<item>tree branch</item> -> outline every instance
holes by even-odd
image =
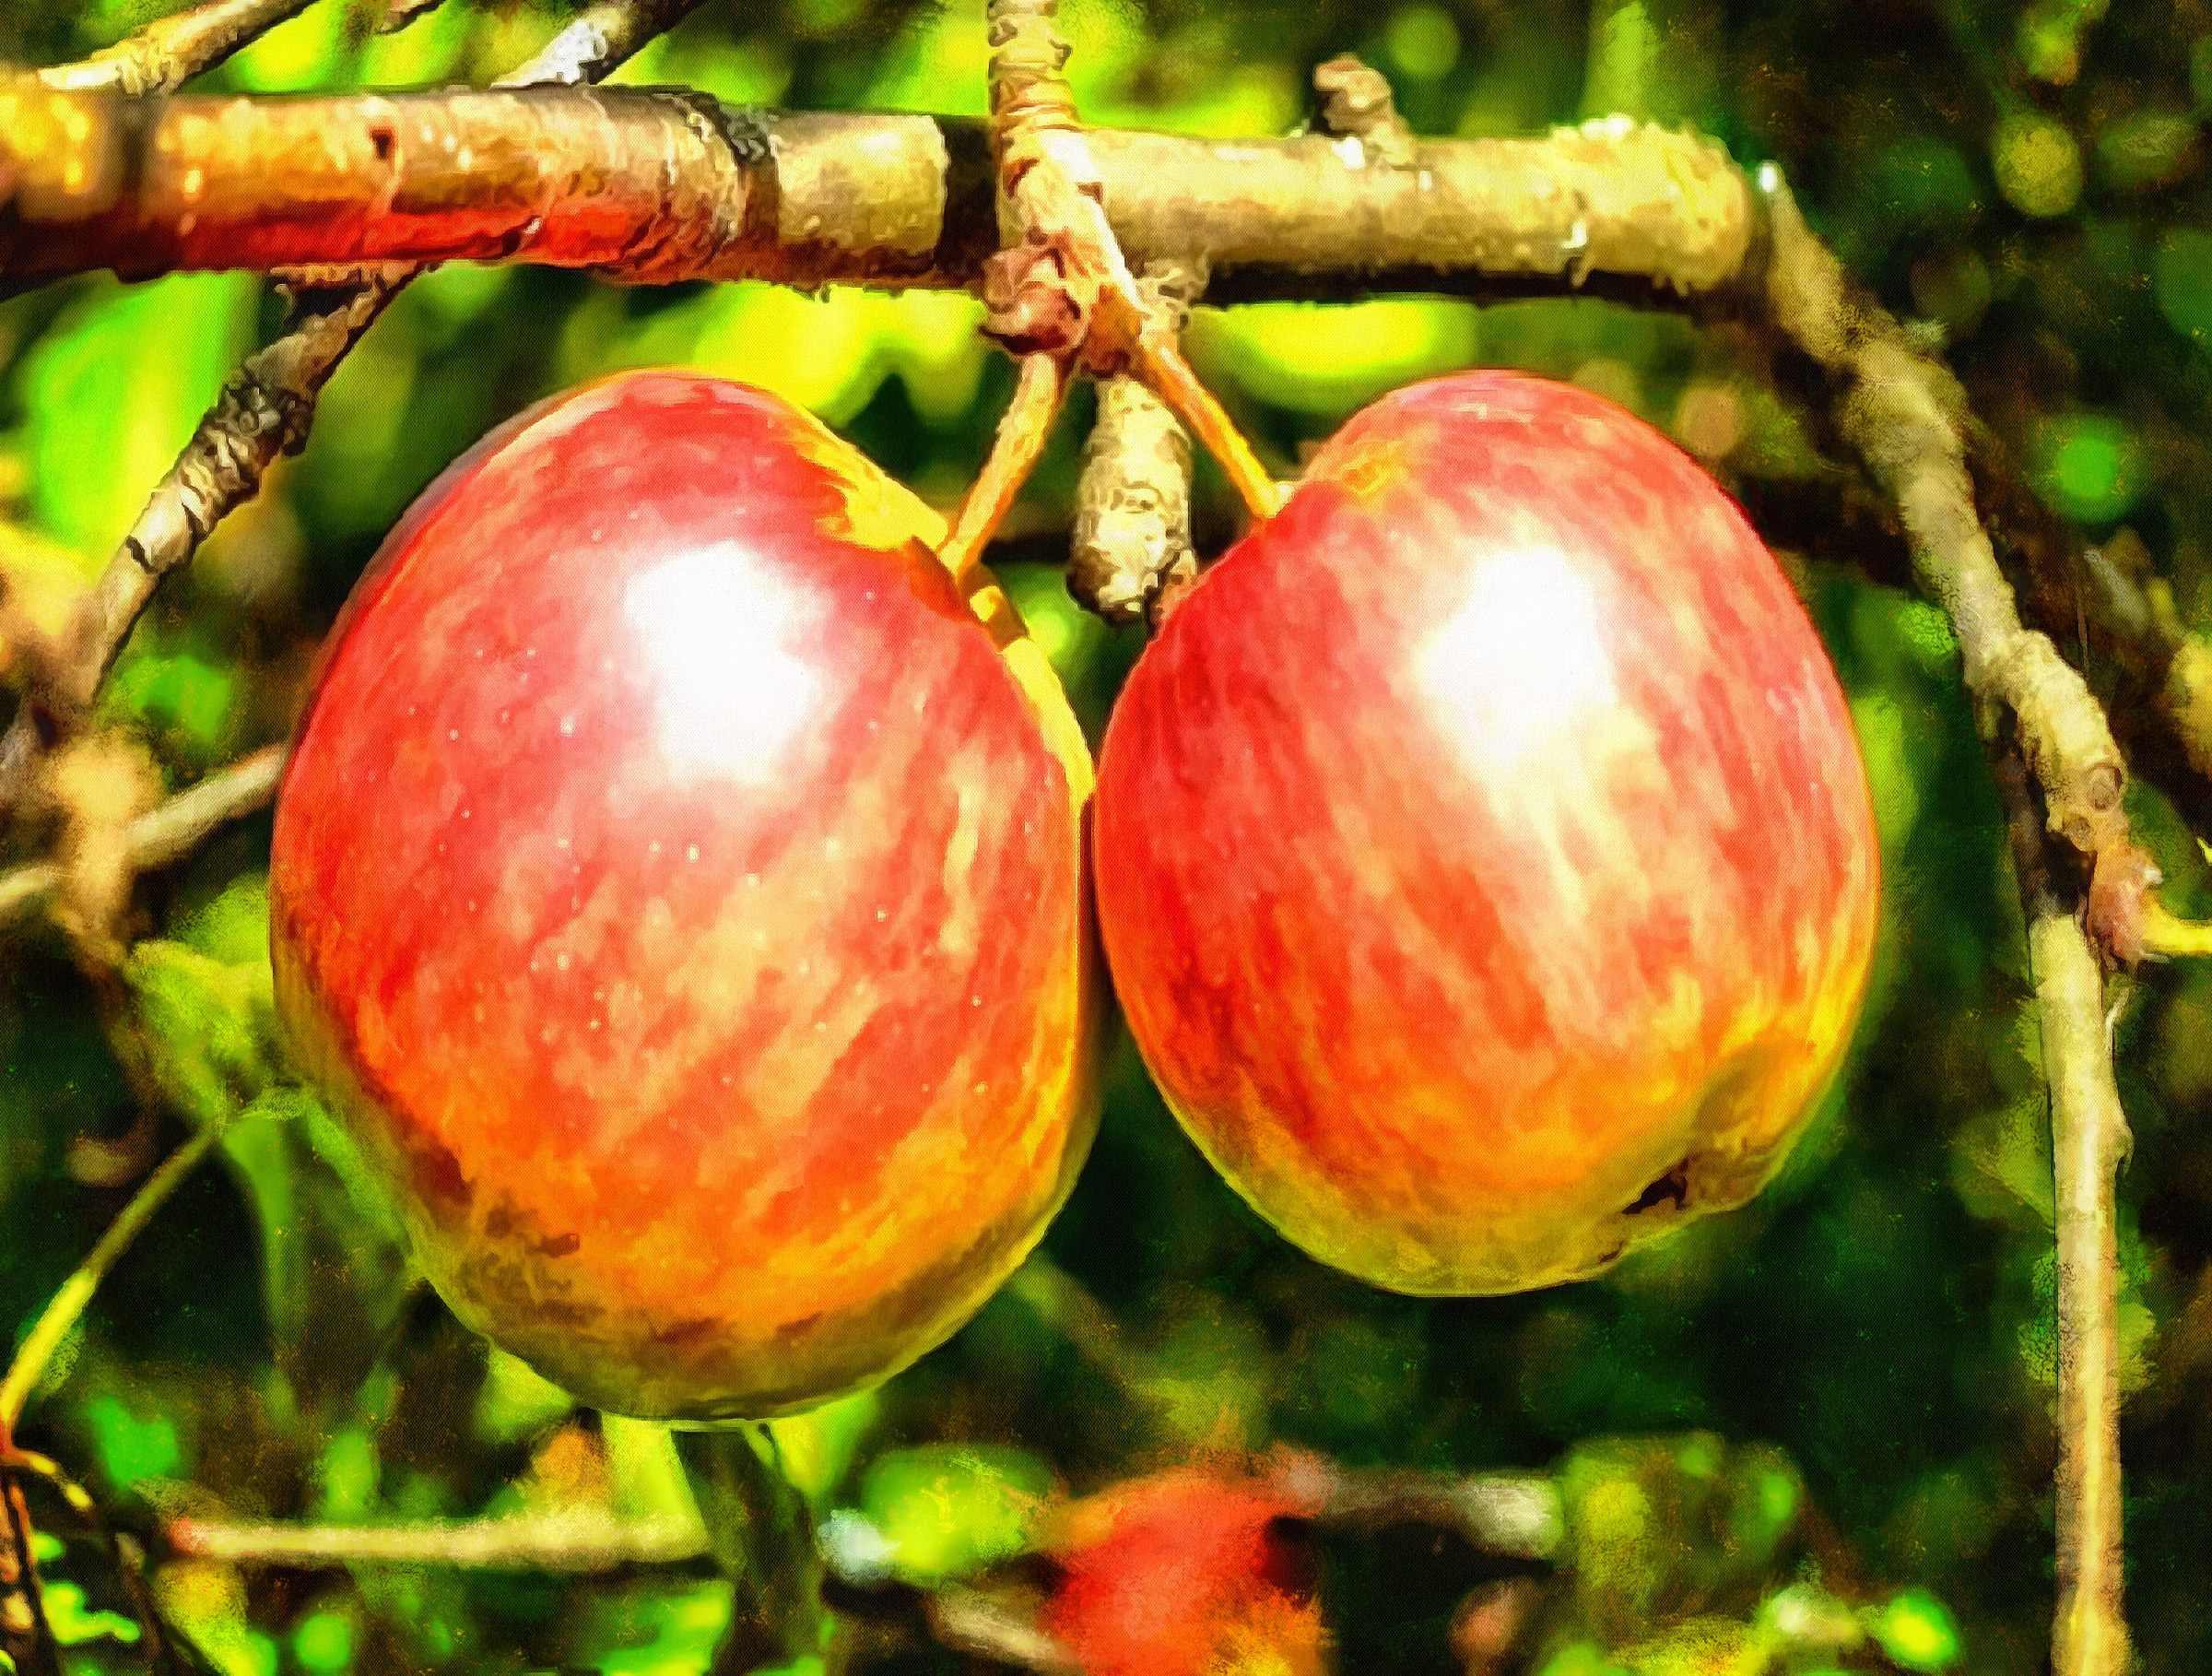
[[[133,872],[152,870],[180,859],[219,827],[269,803],[282,771],[285,749],[271,745],[229,764],[132,821],[125,836]],[[0,930],[30,916],[53,899],[64,882],[63,868],[54,861],[29,862],[0,876]]]
[[[279,337],[248,358],[229,380],[106,566],[74,625],[65,661],[45,690],[27,695],[0,742],[0,817],[21,802],[40,748],[78,719],[163,578],[187,564],[212,528],[235,507],[254,497],[274,462],[302,445],[319,393],[353,345],[418,269],[393,267],[326,289],[299,292]],[[513,85],[568,85],[600,77],[694,7],[698,0],[595,0],[505,81]],[[14,151],[53,140],[50,128],[22,132],[7,118],[11,101],[37,106],[39,95],[0,85],[0,182],[9,181]],[[107,114],[150,108],[111,98],[77,95],[72,104]],[[18,181],[0,210],[23,207],[23,182]],[[5,254],[0,254],[0,275],[10,272]]]
[[[14,91],[14,121],[0,125],[0,179],[17,171],[12,219],[0,225],[0,271],[18,282],[103,266],[138,275],[195,266],[270,268],[382,261],[512,260],[584,267],[614,279],[772,278],[801,284],[972,285],[997,243],[996,206],[981,124],[909,114],[738,114],[682,92],[624,89],[139,101]],[[1405,288],[1514,294],[1581,282],[1646,297],[1713,291],[1739,274],[1759,212],[1749,186],[1714,143],[1648,125],[1609,121],[1527,139],[1441,140],[1420,144],[1404,169],[1357,167],[1329,136],[1231,142],[1103,129],[1087,132],[1112,222],[1129,261],[1205,258],[1214,297]]]
[[[130,95],[167,92],[216,65],[269,29],[303,10],[312,0],[208,0],[156,20],[78,63],[49,67],[36,73],[47,88],[72,92],[111,91]]]
[[[1190,535],[1191,440],[1164,404],[1132,375],[1121,374],[1099,381],[1097,415],[1083,451],[1066,582],[1075,598],[1111,622],[1140,621],[1164,592],[1195,578],[1197,563]],[[1203,285],[1192,268],[1181,265],[1155,264],[1139,281],[1152,307],[1160,312],[1163,329],[1179,330],[1190,299]]]
[[[1894,504],[1922,585],[1949,615],[2008,816],[2012,853],[2023,892],[2053,1123],[2058,1225],[2059,1356],[2058,1591],[2052,1658],[2055,1676],[2117,1676],[2128,1664],[2122,1612],[2115,1174],[2129,1139],[2113,1075],[2101,953],[2138,958],[2153,868],[2130,836],[2122,802],[2126,768],[2100,703],[2046,634],[2026,628],[1984,525],[1967,463],[1971,429],[1962,391],[1946,367],[1911,344],[1897,322],[1847,278],[1838,260],[1806,228],[1777,170],[1759,176],[1769,205],[1769,247],[1760,284],[1770,318],[1828,382],[1837,429]],[[2083,899],[2060,882],[2059,862],[2089,869]],[[2053,855],[2053,836],[2071,851]]]
[[[1921,585],[1949,616],[1961,649],[1965,684],[1983,709],[1986,734],[1999,711],[2009,717],[2039,787],[2049,827],[2091,862],[2090,929],[2100,944],[2124,959],[2138,958],[2143,894],[2157,873],[2132,840],[2124,807],[2126,767],[2101,704],[2047,634],[2025,626],[1983,519],[1968,465],[1969,423],[1964,394],[1946,366],[1911,343],[1896,320],[1846,276],[1838,259],[1807,228],[1778,171],[1769,166],[1759,175],[1769,207],[1769,246],[1760,283],[1767,312],[1781,333],[1825,375],[1837,428],[1896,506]]]
[[[2023,896],[2029,952],[2050,1104],[2056,1194],[2058,1350],[2057,1588],[2052,1664],[2054,1676],[2117,1676],[2128,1668],[2128,1637],[2123,1611],[2116,1174],[2129,1148],[2129,1131],[2115,1086],[2103,972],[2077,915],[2078,905],[2055,879],[2024,764],[2007,749],[1996,765],[2007,808],[2010,848]]]
[[[28,107],[0,158],[18,157],[18,225],[0,234],[0,266],[22,277],[116,261],[133,272],[201,264],[271,266],[468,257],[580,266],[622,280],[759,277],[797,283],[974,284],[997,242],[997,208],[981,127],[917,115],[738,116],[687,94],[623,90],[257,100],[66,101],[82,133],[61,145],[56,111]],[[1840,427],[1902,510],[1923,582],[1958,615],[1975,692],[2016,710],[2053,821],[2084,851],[2123,859],[2110,894],[2124,897],[2138,878],[2118,807],[2125,775],[2112,734],[2046,635],[2021,624],[1978,515],[1969,466],[1990,476],[1954,380],[1843,275],[1771,170],[1757,191],[1712,143],[1613,118],[1534,139],[1426,142],[1393,167],[1325,135],[1243,143],[1101,130],[1084,136],[1115,232],[1131,260],[1203,259],[1212,301],[1294,290],[1307,296],[1402,286],[1485,295],[1583,289],[1644,303],[1702,299],[1772,320],[1834,391]],[[2159,712],[2169,727],[2212,747],[2201,664],[2179,644],[2159,659]],[[248,465],[296,431],[266,391],[300,387],[281,368],[233,393],[233,405],[256,419]],[[229,491],[219,453],[201,474]],[[358,321],[326,322],[340,339]]]
[[[601,1506],[577,1505],[477,1520],[443,1520],[384,1526],[306,1526],[270,1521],[238,1522],[198,1517],[174,1519],[163,1528],[164,1544],[174,1554],[250,1566],[311,1569],[361,1564],[570,1573],[592,1573],[682,1564],[706,1556],[706,1534],[696,1518],[620,1517]]]

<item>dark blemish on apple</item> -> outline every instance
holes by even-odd
[[[1687,1208],[1688,1195],[1688,1163],[1685,1159],[1649,1183],[1625,1209],[1623,1214],[1636,1216],[1666,1205],[1679,1211]]]

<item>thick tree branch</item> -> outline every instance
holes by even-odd
[[[996,207],[981,124],[914,114],[741,115],[677,92],[629,89],[128,101],[15,91],[14,122],[0,124],[0,178],[16,171],[12,219],[0,224],[0,272],[19,282],[108,266],[135,275],[194,266],[277,268],[335,263],[510,259],[586,267],[616,279],[767,277],[798,283],[973,284],[997,243]],[[1614,275],[1629,294],[1703,293],[1731,283],[1752,244],[1759,212],[1751,188],[1715,144],[1653,126],[1607,121],[1530,139],[1427,141],[1405,168],[1367,168],[1328,136],[1227,142],[1112,129],[1088,133],[1112,224],[1129,260],[1206,259],[1213,299],[1289,291],[1311,295],[1393,287],[1512,293]]]
[[[134,871],[149,871],[179,860],[220,826],[266,805],[272,797],[283,767],[284,749],[272,745],[239,760],[137,818],[126,831],[129,861]],[[0,874],[0,930],[35,914],[57,894],[65,881],[61,864],[38,860]]]
[[[621,279],[762,277],[799,283],[973,284],[997,241],[997,207],[980,128],[921,116],[736,117],[683,94],[629,91],[71,104],[82,136],[42,153],[15,191],[23,219],[0,238],[0,266],[26,276],[110,261],[148,269],[199,263],[270,266],[467,256],[580,265]],[[1959,617],[1970,679],[1980,696],[2016,710],[2053,821],[2079,848],[2116,858],[2098,915],[2141,883],[2117,806],[2125,778],[2112,734],[2046,635],[2022,626],[1982,525],[1968,466],[1983,463],[1954,380],[1847,279],[1771,171],[1758,192],[1711,143],[1613,119],[1530,140],[1427,142],[1394,167],[1323,134],[1279,141],[1220,142],[1104,130],[1085,136],[1115,233],[1131,259],[1204,259],[1212,301],[1291,289],[1338,293],[1400,285],[1481,293],[1587,287],[1643,301],[1704,296],[1772,319],[1834,391],[1840,427],[1900,507],[1924,583]],[[2196,659],[2164,656],[2158,710],[2168,728],[2212,740]]]
[[[76,722],[164,576],[188,563],[210,530],[233,509],[254,496],[275,461],[302,445],[319,393],[351,348],[418,269],[389,267],[325,289],[299,291],[283,331],[234,372],[103,571],[74,625],[65,661],[43,690],[28,694],[0,742],[0,816],[20,803],[41,746]],[[510,85],[568,85],[598,78],[693,8],[698,0],[595,0],[506,80]],[[12,152],[53,142],[52,125],[22,132],[7,118],[11,101],[53,118],[59,109],[25,89],[0,86],[0,184],[11,182]],[[0,225],[23,206],[23,182],[18,179],[0,206]],[[112,113],[150,107],[105,97],[89,100],[88,108]],[[0,250],[12,235],[0,231]]]
[[[131,96],[169,91],[216,65],[275,25],[304,10],[311,0],[208,0],[152,21],[134,33],[78,63],[39,70],[39,80],[51,89],[70,91],[112,91]]]

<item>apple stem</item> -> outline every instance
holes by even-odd
[[[1053,354],[1038,351],[1019,358],[1017,388],[998,424],[990,453],[959,507],[937,555],[956,582],[965,582],[1013,503],[1041,455],[1065,396],[1068,380],[1067,363]]]
[[[1055,0],[992,0],[988,12],[993,146],[997,165],[1002,250],[986,270],[984,291],[991,311],[986,332],[1025,358],[1047,353],[1065,366],[1079,360],[1095,374],[1131,372],[1184,422],[1218,463],[1255,519],[1273,515],[1286,496],[1223,407],[1183,359],[1166,313],[1146,299],[1106,217],[1100,177],[1062,73],[1069,52],[1054,27]],[[1024,455],[1026,417],[999,435],[1023,473],[1035,458]],[[1042,387],[1042,373],[1025,368],[1024,387]],[[955,561],[967,558],[957,539],[947,543]]]
[[[1149,325],[1137,335],[1133,348],[1133,368],[1148,388],[1186,425],[1220,466],[1254,520],[1267,519],[1281,510],[1289,491],[1265,469],[1253,447],[1220,402],[1201,381],[1171,335]]]

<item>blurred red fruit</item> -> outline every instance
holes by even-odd
[[[1310,1676],[1327,1668],[1324,1635],[1304,1562],[1283,1523],[1311,1512],[1288,1489],[1265,1479],[1193,1467],[1138,1480],[1075,1505],[1064,1517],[1055,1555],[1065,1574],[1046,1607],[1042,1623],[1087,1676]]]

